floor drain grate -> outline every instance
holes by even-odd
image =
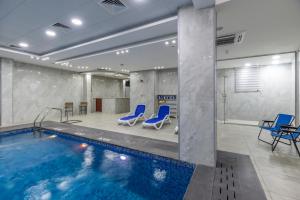
[[[237,167],[237,160],[234,158],[222,158],[218,160],[217,165],[215,172],[214,184],[213,193],[213,200],[238,200],[237,193],[239,187],[237,173],[236,174],[235,170]]]

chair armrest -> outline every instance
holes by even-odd
[[[292,129],[297,130],[295,129],[299,128],[291,125],[281,125],[281,128],[288,129]]]
[[[291,133],[296,133],[300,134],[300,131],[288,130],[284,129],[286,130],[282,130],[282,132]]]
[[[274,123],[274,121],[272,120],[262,120],[263,122],[268,123]]]
[[[271,120],[263,120],[260,122],[262,122],[261,126],[265,126],[266,123],[268,127],[274,126],[273,125],[275,121]]]

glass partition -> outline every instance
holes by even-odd
[[[217,62],[217,119],[224,123],[233,123],[253,125],[257,125],[260,120],[267,119],[272,119],[279,113],[286,113],[295,114],[295,53],[290,53],[288,54],[278,54],[274,55],[253,57],[240,59],[226,60]]]

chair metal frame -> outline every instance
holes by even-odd
[[[274,139],[272,145],[272,153],[275,150],[279,142],[284,143],[280,141],[282,139],[289,140],[290,144],[292,140],[292,144],[293,143],[295,148],[297,152],[299,157],[300,157],[300,153],[299,149],[297,145],[298,142],[300,142],[300,127],[288,126],[282,125],[280,131],[276,134],[280,136],[273,137]],[[291,139],[291,140],[282,137],[285,135],[289,135]],[[299,135],[296,137],[294,137],[294,133],[298,133]],[[286,144],[285,142],[284,144]]]
[[[262,131],[265,128],[271,128],[275,125],[276,125],[277,122],[280,115],[281,114],[278,114],[275,119],[274,121],[270,120],[262,120],[263,123],[262,124],[260,127],[260,130],[258,136],[258,140],[263,142],[265,143],[273,146],[274,143],[274,139],[272,135],[273,141],[273,142],[269,142],[260,138]],[[291,115],[292,117],[292,118],[289,124],[281,124],[284,125],[291,125],[293,122],[295,118],[295,117]],[[281,141],[279,142],[287,145],[291,145],[291,141],[288,142],[290,143],[286,143]],[[280,125],[277,130],[273,130],[275,131],[279,131],[280,129]],[[271,132],[273,131],[269,130],[267,130]]]

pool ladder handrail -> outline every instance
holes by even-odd
[[[60,108],[51,107],[47,107],[41,111],[37,116],[35,119],[33,124],[34,128],[38,128],[41,129],[42,125],[43,122],[50,112],[50,111],[55,110],[59,111],[60,113],[60,122],[62,122],[62,109]],[[40,120],[38,123],[38,119],[40,118]],[[39,124],[39,126],[36,125]],[[39,117],[42,116],[41,118]]]

